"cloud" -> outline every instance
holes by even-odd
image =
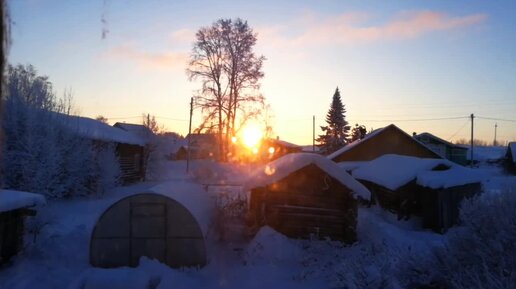
[[[305,15],[304,20],[288,24],[257,28],[259,40],[266,45],[285,46],[314,46],[369,43],[378,41],[412,39],[424,36],[429,33],[462,28],[477,25],[485,22],[489,16],[482,14],[474,14],[462,16],[453,16],[446,13],[433,11],[413,11],[400,13],[385,23],[373,24],[367,22],[373,18],[367,13],[346,13],[329,17],[323,17],[312,14]]]
[[[170,37],[173,44],[183,44],[187,43],[188,44],[192,43],[195,39],[195,35],[196,31],[186,28],[182,28],[184,29],[179,29],[172,32],[171,31]]]
[[[125,44],[112,48],[106,52],[104,56],[114,59],[127,60],[137,63],[142,69],[165,69],[169,70],[178,69],[183,69],[186,67],[188,59],[188,52],[149,52],[136,49],[134,46]]]

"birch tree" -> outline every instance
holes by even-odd
[[[231,137],[246,120],[256,115],[256,107],[262,107],[264,98],[259,92],[260,85],[259,81],[264,75],[262,67],[265,57],[256,55],[253,50],[257,40],[257,35],[243,19],[220,19],[208,27],[202,27],[196,34],[196,40],[193,47],[187,71],[190,80],[200,80],[201,88],[195,98],[197,106],[201,108],[204,118],[200,128],[216,128],[219,144],[219,156],[225,159],[225,151]]]

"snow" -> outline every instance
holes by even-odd
[[[414,180],[420,185],[434,189],[445,188],[473,183],[479,183],[485,178],[484,174],[478,171],[467,168],[443,159],[427,159],[400,155],[388,154],[371,161],[366,162],[352,172],[353,177],[363,180],[369,181],[387,188],[391,190],[396,190],[401,187]],[[432,170],[440,165],[444,166],[449,168],[443,170]]]
[[[367,163],[367,161],[345,161],[337,163],[338,166],[348,172],[350,172],[354,170]]]
[[[444,171],[425,171],[417,175],[417,184],[426,187],[433,188],[431,189],[447,188],[469,184],[474,183],[478,183],[485,179],[484,175],[480,172],[472,169],[459,166],[454,166],[449,169]]]
[[[368,162],[352,172],[353,177],[363,180],[369,181],[383,186],[391,190],[395,190],[415,179],[419,173],[432,169],[440,164],[450,166],[454,166],[451,162],[441,159],[425,159],[414,157],[390,154],[387,154]]]
[[[135,136],[137,136],[143,140],[147,143],[149,143],[152,139],[154,135],[150,129],[143,125],[139,124],[125,123],[118,122],[114,124],[114,127],[120,128],[126,131]]]
[[[214,215],[215,204],[216,200],[216,195],[204,190],[204,189],[201,185],[192,183],[187,181],[182,182],[174,181],[169,181],[160,184],[149,189],[149,192],[163,195],[177,201],[187,208],[197,221],[205,237],[208,235],[209,228]]]
[[[112,289],[148,289],[151,282],[150,277],[139,270],[132,268],[99,269],[95,268],[87,271],[80,276],[73,286],[70,286],[70,289],[74,288],[81,289],[103,289],[107,288]]]
[[[109,142],[114,142],[137,145],[141,146],[145,145],[145,141],[139,137],[119,128],[114,127],[94,119],[84,117],[59,114],[55,113],[60,119],[63,126],[71,132],[77,134],[82,137],[95,140],[99,140]]]
[[[219,242],[210,244],[213,249],[209,251],[209,263],[201,269],[172,269],[157,261],[142,257],[137,268],[94,269],[89,263],[89,243],[96,220],[108,207],[121,198],[143,192],[155,190],[168,195],[167,188],[175,191],[170,195],[179,198],[187,198],[190,193],[194,196],[191,201],[181,200],[194,211],[193,203],[206,198],[198,196],[205,191],[203,186],[184,172],[185,162],[172,162],[164,168],[163,179],[157,183],[143,183],[118,188],[99,197],[52,200],[38,211],[38,215],[28,219],[28,228],[32,227],[31,221],[35,219],[44,224],[34,243],[32,233],[27,232],[24,249],[12,262],[0,270],[0,289],[59,288],[79,289],[92,288],[156,288],[160,289],[177,288],[287,288],[305,289],[312,288],[412,288],[404,284],[399,284],[400,272],[410,269],[409,261],[433,254],[431,250],[445,246],[450,233],[442,235],[421,229],[418,218],[400,222],[395,215],[376,206],[359,208],[357,222],[357,243],[350,246],[344,246],[337,242],[289,239],[268,227],[262,227],[253,239],[240,243]],[[503,169],[493,166],[473,169],[489,177],[483,183],[486,193],[495,194],[516,188],[516,177],[503,175]],[[232,179],[232,171],[239,174],[241,170],[226,168],[226,178]],[[192,170],[202,167],[205,163],[193,163]],[[210,164],[214,170],[218,167],[214,164]]]
[[[264,166],[254,170],[244,184],[244,190],[249,190],[253,188],[266,186],[276,182],[286,177],[296,171],[311,164],[315,165],[331,176],[340,181],[342,184],[351,189],[354,195],[369,200],[370,198],[370,192],[361,184],[343,170],[335,163],[329,159],[316,154],[306,153],[292,153],[284,156],[269,163]]]
[[[504,157],[504,156],[506,152],[507,148],[502,146],[474,146],[473,151],[473,157],[475,161],[483,161],[498,160]],[[463,147],[467,147],[468,151],[466,156],[467,160],[471,160],[471,147],[468,145],[463,145]]]
[[[23,208],[31,207],[45,204],[46,202],[45,197],[39,194],[32,193],[19,191],[9,190],[0,190],[0,212],[5,212],[18,209]]]

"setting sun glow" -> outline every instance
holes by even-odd
[[[255,126],[249,126],[245,127],[242,134],[243,142],[247,147],[251,148],[255,148],[259,143],[262,138],[262,132],[259,127]]]

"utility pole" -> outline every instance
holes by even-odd
[[[474,162],[473,156],[473,152],[474,146],[473,142],[474,138],[474,115],[473,113],[470,115],[471,119],[471,146],[470,163],[471,167],[473,167],[473,160]]]
[[[186,172],[189,173],[190,154],[190,149],[191,129],[192,124],[193,106],[193,97],[191,97],[190,106],[190,110],[189,125],[189,129],[187,139],[187,159]]]
[[[313,152],[315,152],[315,115],[313,115]]]
[[[494,140],[493,145],[496,146],[497,146],[497,123],[495,123],[495,127]]]

